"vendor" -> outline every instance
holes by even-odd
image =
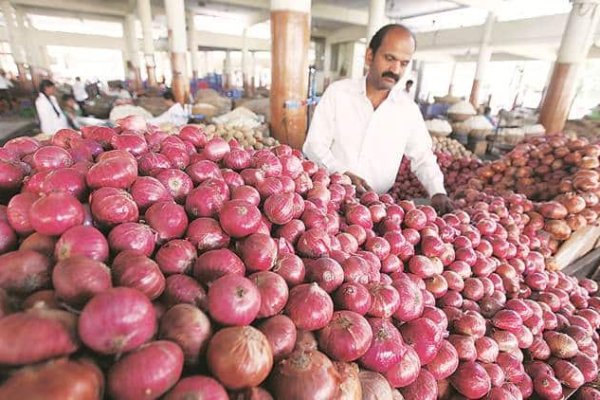
[[[156,117],[149,120],[148,122],[155,125],[158,125],[166,123],[178,126],[187,124],[189,119],[189,115],[184,109],[180,103],[176,102],[172,91],[168,90],[163,94],[163,97],[168,106],[168,110]]]
[[[74,129],[80,129],[84,126],[110,126],[109,121],[88,116],[84,116],[80,107],[74,96],[70,94],[64,94],[62,97],[62,101],[64,109],[65,114],[67,118],[69,125]]]
[[[366,53],[367,76],[359,79],[345,79],[332,83],[325,92],[316,108],[303,150],[308,158],[327,168],[331,172],[346,173],[359,192],[371,190],[381,193],[387,193],[394,183],[402,159],[405,154],[411,161],[411,168],[430,196],[432,206],[442,213],[450,211],[454,208],[444,189],[444,179],[432,149],[432,142],[418,107],[410,98],[399,82],[414,53],[416,46],[415,38],[411,31],[403,25],[392,24],[382,27],[372,38]]]
[[[47,79],[41,81],[39,88],[39,95],[35,101],[35,105],[40,124],[40,128],[43,133],[52,135],[57,131],[64,128],[69,128],[69,124],[67,118],[60,107],[55,96],[56,88],[53,82]]]
[[[80,114],[84,115],[85,113],[84,106],[85,108],[85,102],[88,98],[88,95],[85,86],[80,77],[76,77],[75,83],[73,85],[73,96],[78,105],[80,110]]]

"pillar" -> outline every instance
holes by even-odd
[[[254,51],[252,52],[251,53],[251,67],[250,86],[251,94],[253,97],[256,93],[257,81],[256,75],[257,77],[258,70],[256,56],[256,52]]]
[[[25,65],[27,62],[24,50],[18,38],[21,36],[18,31],[17,25],[13,13],[13,8],[8,0],[4,0],[1,2],[2,12],[4,17],[7,35],[12,55],[17,67],[20,82],[25,83],[26,81],[26,72]]]
[[[196,39],[196,29],[194,19],[194,12],[186,12],[187,24],[187,34],[189,49],[192,72],[192,78],[195,80],[199,78],[199,74],[198,45]]]
[[[21,39],[26,56],[26,63],[28,66],[31,77],[31,83],[36,91],[40,83],[43,78],[41,68],[42,60],[41,62],[39,49],[37,46],[38,41],[36,40],[34,31],[29,19],[25,15],[24,11],[20,8],[16,8],[15,11],[17,31]]]
[[[247,97],[250,93],[249,94],[250,87],[250,70],[249,66],[250,62],[250,58],[248,46],[247,32],[248,28],[244,28],[243,33],[242,42],[241,57],[241,65],[243,88],[244,92]]]
[[[223,65],[223,86],[225,90],[227,90],[231,89],[232,83],[231,74],[232,66],[230,50],[226,50],[226,53]]]
[[[416,63],[415,68],[416,66],[417,76],[415,84],[415,96],[414,98],[416,102],[419,102],[421,94],[422,88],[423,79],[424,77],[425,61],[421,60],[413,60],[413,63]]]
[[[452,65],[452,70],[450,78],[450,81],[448,89],[448,95],[452,96],[453,94],[454,87],[454,83],[456,76],[457,64],[458,64],[455,60]]]
[[[186,55],[187,47],[184,0],[165,0],[165,8],[167,16],[167,21],[169,40],[169,46],[172,70],[172,89],[176,101],[182,104],[186,102],[187,97],[186,88],[187,84],[186,63]]]
[[[305,103],[308,84],[308,56],[310,33],[310,16],[311,0],[271,0],[271,92],[270,103],[272,132],[276,139],[297,149],[301,149],[305,139],[307,127],[307,107]]]
[[[325,42],[324,57],[323,67],[324,71],[324,78],[323,89],[325,90],[329,84],[330,83],[331,75],[331,59],[332,45],[326,38]]]
[[[490,61],[492,52],[490,47],[492,31],[495,20],[495,15],[493,12],[489,12],[484,27],[484,32],[479,51],[477,65],[469,100],[472,105],[477,108],[479,104],[479,99],[480,89],[485,78],[486,69]]]
[[[127,66],[128,71],[127,78],[130,79],[133,84],[133,89],[139,92],[142,88],[139,58],[139,51],[138,42],[136,34],[135,23],[136,19],[134,14],[128,14],[125,19],[125,27],[124,31],[125,35],[127,52],[127,59],[128,61]]]
[[[600,0],[573,0],[572,8],[562,39],[550,82],[540,113],[540,122],[545,128],[547,133],[552,134],[562,132],[576,93],[577,82],[580,70],[591,47],[600,16]]]
[[[367,31],[367,44],[377,31],[377,30],[383,26],[388,22],[385,14],[386,0],[369,0],[369,13]]]
[[[151,87],[157,87],[156,72],[156,65],[154,53],[154,46],[152,32],[152,17],[150,0],[137,0],[138,13],[141,23],[143,35],[143,50],[148,79],[148,85]]]

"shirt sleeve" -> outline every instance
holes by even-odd
[[[334,88],[330,87],[322,96],[314,112],[305,143],[304,142],[303,149],[304,154],[311,160],[326,168],[330,173],[341,172],[345,172],[343,167],[333,154],[331,148],[334,140],[335,124],[335,106],[334,99],[335,95]]]
[[[414,126],[407,142],[405,153],[411,162],[411,169],[425,188],[431,198],[434,194],[446,194],[443,175],[437,163],[437,159],[433,151],[433,146],[431,138],[427,130],[425,123],[418,110],[419,109],[415,109],[416,116],[413,123]]]
[[[48,134],[52,134],[55,132],[50,132],[52,124],[51,121],[55,118],[55,113],[51,108],[49,102],[45,99],[38,97],[35,103],[39,121],[40,121],[40,128],[43,133]],[[51,115],[50,113],[51,111],[54,115]]]

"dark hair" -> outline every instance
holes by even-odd
[[[41,81],[39,87],[39,91],[40,93],[44,93],[45,89],[49,87],[54,87],[55,85],[51,80],[45,79]]]
[[[175,98],[172,91],[170,90],[168,90],[163,93],[163,98],[166,100],[171,100],[175,101]]]
[[[407,80],[406,83],[406,85],[410,85],[414,84],[414,81],[412,80]]]
[[[415,44],[415,51],[416,49],[416,38],[413,32],[409,28],[401,24],[393,23],[384,26],[377,31],[371,39],[368,46],[372,51],[374,55],[381,45],[382,42],[389,30],[396,29],[396,28],[406,30],[411,36]]]
[[[484,109],[484,114],[492,113],[491,112],[491,107],[487,106]]]
[[[64,94],[62,97],[62,101],[65,102],[67,102],[69,100],[75,100],[74,96],[71,94]]]

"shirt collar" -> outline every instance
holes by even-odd
[[[402,93],[403,87],[400,81],[390,90],[388,97],[391,101],[395,102],[399,101],[402,97]],[[366,75],[357,79],[356,84],[357,93],[366,97],[367,96],[366,89]]]

